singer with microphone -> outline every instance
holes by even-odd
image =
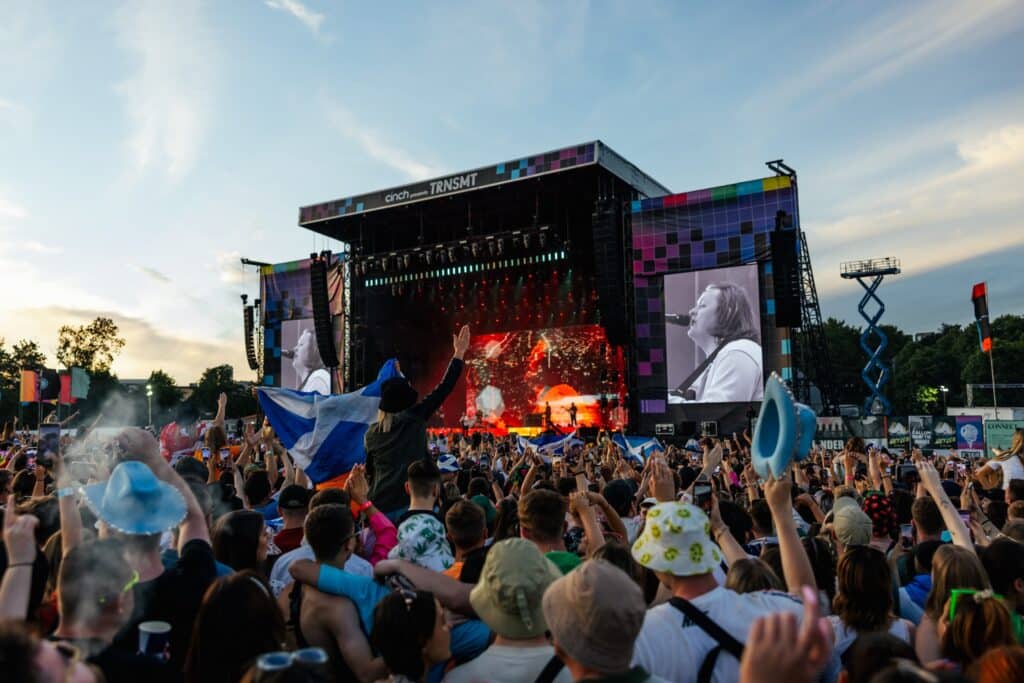
[[[740,286],[729,282],[709,284],[688,314],[666,314],[666,322],[670,324],[688,326],[687,335],[703,353],[706,358],[667,396],[670,404],[689,402],[700,403],[735,403],[759,401],[763,399],[763,385],[762,350],[752,308],[746,293]]]

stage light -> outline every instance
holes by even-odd
[[[457,250],[455,246],[450,246],[447,250],[448,258],[450,263],[454,264],[457,259]]]
[[[428,266],[433,264],[433,251],[428,249],[424,254],[425,261]]]
[[[497,254],[497,246],[496,242],[492,239],[488,239],[487,243],[490,256],[493,257]]]
[[[496,242],[497,253],[499,256],[504,254],[505,245],[504,238],[499,238]]]
[[[477,242],[473,242],[470,248],[471,254],[474,258],[479,258],[481,253],[481,245]]]
[[[541,231],[539,234],[539,245],[541,249],[546,248],[547,240],[547,235],[545,231]]]
[[[529,234],[525,234],[521,237],[523,238],[523,242],[524,248],[529,249],[530,247],[530,236]]]
[[[409,253],[403,255],[403,263],[405,269],[409,269],[411,265],[412,261],[412,257]]]

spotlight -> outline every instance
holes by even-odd
[[[424,254],[425,261],[428,266],[433,264],[433,251],[428,249]]]
[[[525,234],[521,237],[523,237],[523,245],[525,249],[529,249],[530,247],[530,236],[529,234]]]
[[[500,256],[504,254],[505,247],[505,243],[504,238],[498,238],[496,246],[497,250],[497,254]]]
[[[481,253],[481,245],[477,242],[473,242],[470,248],[473,258],[479,258]]]
[[[384,272],[388,272],[389,268],[389,257],[385,256],[381,258],[381,270]]]
[[[457,261],[457,250],[455,246],[450,246],[447,250],[448,258],[449,262],[453,264]]]
[[[497,251],[497,247],[496,243],[494,239],[488,239],[487,243],[490,256],[493,257],[495,256]]]
[[[547,242],[547,233],[543,231],[539,233],[539,245],[541,249],[546,248]]]
[[[412,261],[412,255],[407,253],[402,256],[404,267],[407,271],[411,267]]]

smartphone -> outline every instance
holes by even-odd
[[[902,524],[900,527],[900,534],[902,546],[907,549],[911,548],[913,544],[913,524]]]
[[[207,448],[203,448],[202,451],[202,456],[204,461],[208,461],[210,457],[210,450]]]
[[[901,464],[899,467],[899,479],[905,483],[910,484],[915,484],[919,482],[920,478],[915,464]]]
[[[965,526],[969,527],[970,529],[971,514],[969,511],[963,510],[959,510],[958,512]]]
[[[705,482],[699,482],[694,485],[693,494],[694,504],[704,510],[709,511],[711,507],[712,488],[710,484]]]

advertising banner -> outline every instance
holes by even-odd
[[[985,422],[985,436],[986,456],[991,457],[991,449],[1008,450],[1011,446],[1014,433],[1017,428],[1024,428],[1024,421],[1018,420],[989,420]]]
[[[932,420],[932,416],[910,416],[908,419],[908,425],[910,433],[911,448],[918,448],[922,450],[931,450],[933,447]]]
[[[907,417],[901,416],[899,417],[889,417],[887,430],[888,448],[892,451],[904,451],[910,449],[910,429]]]
[[[975,453],[984,455],[985,449],[983,417],[979,416],[956,416],[956,448],[960,453],[969,455]]]
[[[947,454],[956,448],[957,437],[956,426],[956,418],[948,416],[939,416],[932,419],[932,447],[936,453]]]
[[[818,417],[815,439],[815,444],[820,447],[829,450],[840,451],[844,446],[848,435],[842,418],[838,417]]]

